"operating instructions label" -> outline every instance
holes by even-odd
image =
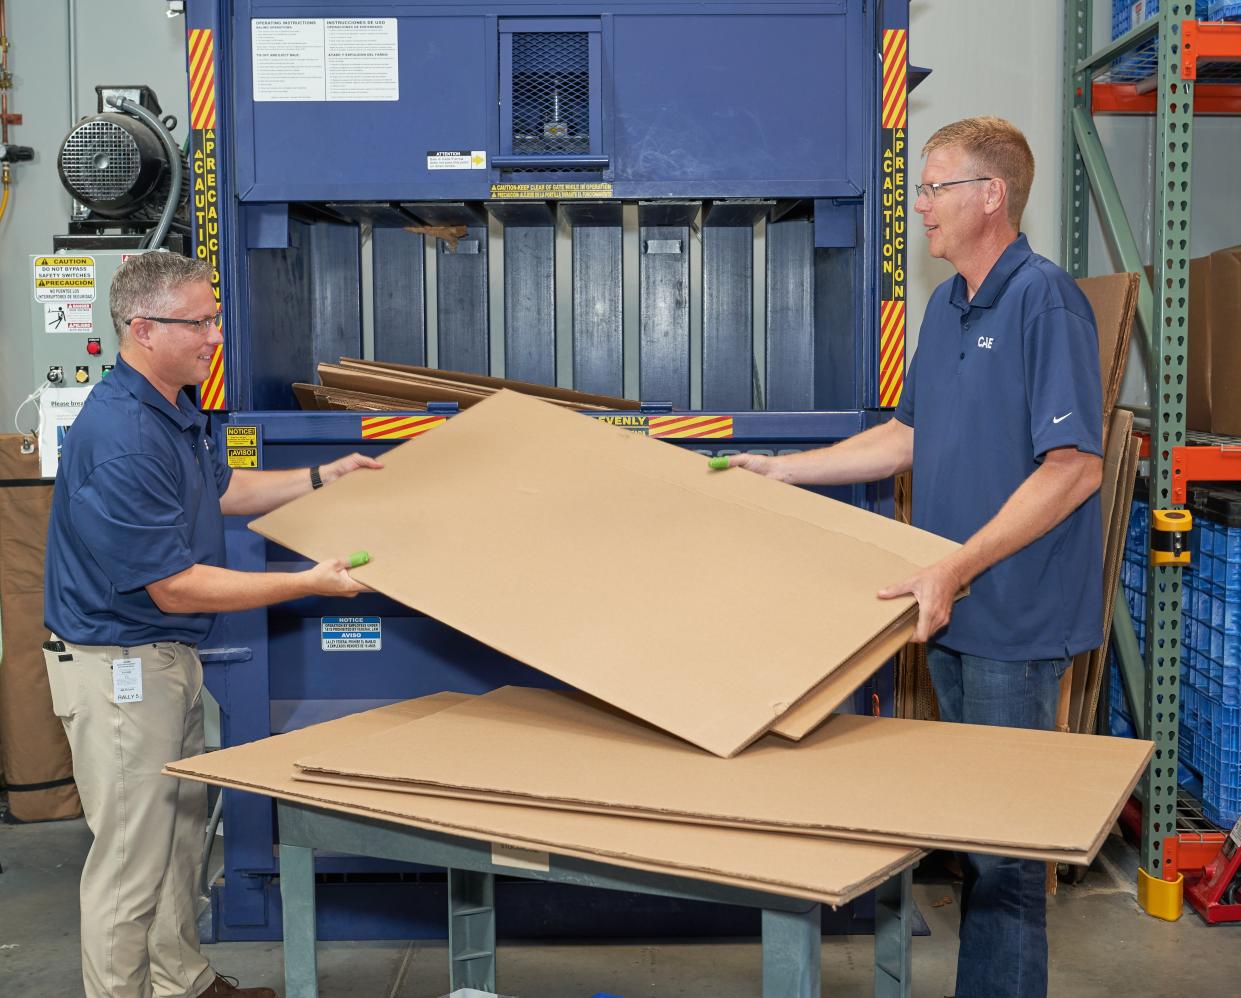
[[[398,35],[396,18],[260,18],[251,20],[253,97],[255,101],[399,101]]]
[[[382,647],[382,618],[378,616],[338,616],[321,618],[321,650],[326,651],[380,651]]]

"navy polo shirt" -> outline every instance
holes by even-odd
[[[961,543],[985,525],[1038,466],[1047,451],[1065,446],[1102,456],[1102,397],[1097,331],[1090,304],[1070,276],[1054,263],[1032,252],[1022,234],[1002,254],[971,301],[960,274],[939,286],[930,298],[896,418],[914,428],[913,524]],[[978,576],[936,641],[959,653],[1001,660],[1059,659],[1102,644],[1102,539],[1100,498],[1097,492],[1050,532]]]
[[[225,559],[224,528],[219,499],[228,486],[232,470],[219,461],[206,430],[206,419],[182,391],[174,407],[145,378],[119,357],[111,373],[93,388],[65,439],[53,497],[46,556],[45,625],[60,638],[77,644],[130,646],[159,641],[196,643],[206,636],[214,614],[164,614],[143,587],[200,563],[223,567]]]

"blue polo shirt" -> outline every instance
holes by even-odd
[[[53,497],[46,556],[45,625],[60,638],[77,644],[130,646],[159,641],[198,642],[208,633],[214,614],[163,614],[143,587],[200,563],[223,567],[225,559],[224,528],[219,499],[228,487],[231,470],[218,459],[206,430],[206,418],[182,392],[173,406],[145,378],[118,356],[113,372],[93,388],[65,439]]]
[[[1032,250],[1022,234],[1002,254],[971,301],[960,274],[940,285],[930,298],[896,418],[914,428],[913,524],[962,543],[988,522],[1014,492],[1036,470],[1047,451],[1065,446],[1102,456],[1102,395],[1097,332],[1091,306],[1069,274]],[[960,653],[1001,660],[1058,658],[1094,648],[1102,643],[1102,538],[1100,497],[1097,492],[1050,532],[978,576],[936,641]]]

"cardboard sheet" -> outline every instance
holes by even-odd
[[[1138,740],[838,714],[797,744],[770,735],[735,759],[716,759],[575,693],[507,687],[374,737],[296,760],[308,772],[387,780],[395,790],[405,783],[418,792],[435,790],[456,796],[477,792],[508,801],[612,814],[631,814],[732,827],[788,831],[933,848],[953,848],[1075,863],[1091,861],[1152,754],[1152,743]]]
[[[580,407],[619,410],[637,410],[642,406],[639,401],[505,378],[383,361],[341,358],[340,366],[361,369],[371,369],[413,378],[450,381],[465,386],[473,386],[493,392],[505,389],[551,401],[557,401]]]
[[[882,601],[874,593],[949,554],[957,544],[887,518],[737,469],[711,471],[702,456],[509,392],[501,392],[432,432],[387,452],[384,471],[346,477],[254,521],[250,527],[274,541],[317,560],[366,549],[373,560],[353,573],[360,581],[501,651],[720,756],[733,755],[776,722],[797,702],[912,610],[913,597]]]
[[[451,692],[388,706],[270,738],[170,764],[165,771],[181,777],[348,813],[375,817],[432,831],[449,831],[464,837],[675,875],[691,875],[707,881],[795,896],[833,905],[843,904],[920,859],[924,852],[906,847],[840,841],[781,833],[729,829],[457,800],[384,790],[363,790],[293,781],[294,759],[302,754],[376,735],[469,698]]]
[[[1089,301],[1095,316],[1098,333],[1103,396],[1103,424],[1106,437],[1110,424],[1111,412],[1117,401],[1129,352],[1129,347],[1136,310],[1140,277],[1134,273],[1120,273],[1090,278],[1078,279],[1077,284]]]

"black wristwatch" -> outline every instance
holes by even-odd
[[[311,486],[315,490],[322,488],[324,484],[320,475],[320,466],[316,465],[309,468]]]

